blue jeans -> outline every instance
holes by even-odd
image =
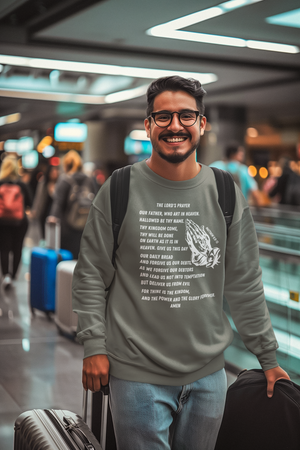
[[[183,386],[168,386],[126,381],[110,376],[110,400],[118,450],[213,450],[214,448],[223,413],[227,388],[227,383],[225,369],[219,371],[190,384]]]

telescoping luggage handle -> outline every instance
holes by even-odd
[[[102,408],[100,422],[101,422],[100,427],[101,432],[100,439],[100,444],[103,450],[107,449],[106,448],[106,442],[107,422],[108,412],[109,390],[109,385],[105,385],[107,386],[101,386],[100,392],[101,391],[103,396],[102,401]],[[88,399],[89,391],[87,390],[83,390],[83,396],[82,417],[85,423],[86,421],[87,423],[87,419]]]
[[[45,227],[45,233],[46,247],[57,251],[60,249],[61,241],[61,228],[60,219],[57,218],[55,222],[50,221],[47,217]]]

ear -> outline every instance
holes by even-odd
[[[205,129],[206,125],[206,123],[207,121],[205,116],[204,115],[201,119],[200,126],[200,135],[203,136],[204,134]]]
[[[144,121],[144,125],[147,135],[148,138],[150,138],[150,121],[147,117]]]

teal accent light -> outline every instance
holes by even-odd
[[[298,9],[297,9],[280,14],[268,17],[265,19],[267,23],[284,26],[291,27],[300,28],[300,8]]]

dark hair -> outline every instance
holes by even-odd
[[[197,80],[190,78],[187,79],[179,76],[169,76],[167,77],[163,77],[156,80],[151,83],[147,91],[147,100],[148,106],[146,111],[147,117],[153,112],[153,107],[154,101],[156,96],[165,91],[182,91],[186,92],[190,95],[195,98],[197,106],[201,114],[205,114],[204,113],[205,108],[203,102],[203,98],[206,93],[206,91],[202,88],[201,83]]]
[[[231,159],[231,157],[237,153],[238,153],[239,149],[240,149],[241,145],[237,143],[232,143],[226,147],[225,150],[225,155],[226,159]]]

